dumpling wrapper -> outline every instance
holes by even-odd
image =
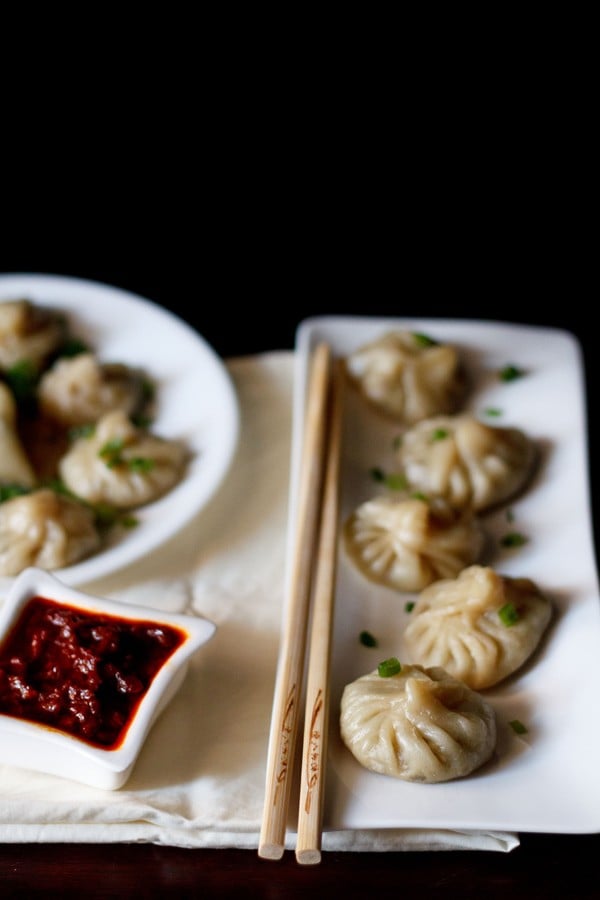
[[[399,591],[417,592],[438,579],[456,576],[461,570],[479,559],[485,543],[485,536],[479,521],[469,514],[459,515],[443,502],[432,503],[418,498],[395,498],[380,496],[361,504],[346,521],[343,531],[344,544],[349,557],[368,579]]]
[[[489,567],[474,565],[466,569],[455,579],[443,579],[429,586],[419,596],[411,613],[410,621],[404,633],[404,644],[413,659],[425,666],[440,666],[475,690],[490,688],[518,670],[535,651],[552,617],[552,605],[531,579],[502,576]],[[513,624],[506,624],[499,610],[509,613],[514,609],[516,619]]]
[[[524,488],[532,476],[537,459],[536,445],[521,429],[507,427],[494,427],[480,421],[470,414],[452,416],[438,416],[423,421],[414,426],[403,435],[397,451],[398,461],[412,490],[441,497],[458,509],[469,509],[475,512],[483,512],[512,498]]]
[[[424,668],[418,665],[403,665],[399,673],[390,677],[381,677],[376,669],[345,686],[340,706],[340,728],[342,740],[360,764],[371,771],[412,782],[439,783],[467,776],[490,759],[496,747],[496,721],[494,709],[484,698],[440,668]]]
[[[174,487],[182,479],[190,453],[182,443],[157,436],[135,426],[123,412],[115,411],[102,416],[91,435],[78,438],[59,463],[59,473],[68,489],[74,494],[91,504],[108,504],[120,509],[132,509],[154,501]]]
[[[99,548],[101,540],[95,524],[95,518],[92,510],[71,498],[45,488],[13,498],[0,504],[0,576],[14,576],[31,565],[47,570],[54,570],[73,564],[90,555]]]
[[[450,345],[434,343],[410,331],[392,331],[348,354],[345,362],[346,370],[352,382],[373,406],[393,419],[409,425],[433,415],[454,412],[466,393],[467,381],[458,351]]]
[[[38,387],[38,402],[42,413],[62,425],[68,427],[93,423],[108,412],[119,409],[130,416],[141,407],[144,397],[144,384],[142,375],[121,364],[102,364],[93,353],[80,353],[75,357],[58,359],[42,377]]]
[[[0,382],[0,485],[17,485],[27,488],[33,487],[35,483],[35,472],[21,442],[17,429],[17,406],[11,391],[6,385]]]
[[[27,362],[39,371],[64,340],[66,335],[66,324],[63,316],[58,312],[38,305],[26,299],[16,299],[0,302],[0,370],[7,371],[19,363]]]

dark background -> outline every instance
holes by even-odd
[[[279,131],[278,116],[267,142],[254,121],[236,119],[228,134],[203,132],[210,144],[208,160],[188,133],[169,131],[173,151],[167,160],[150,140],[126,148],[109,133],[93,155],[88,153],[96,134],[84,141],[73,132],[58,169],[45,156],[57,133],[48,131],[43,145],[11,131],[12,164],[5,165],[0,201],[0,273],[32,273],[77,276],[121,287],[165,306],[193,325],[222,357],[293,347],[296,327],[305,317],[328,314],[491,319],[568,329],[579,339],[585,367],[589,431],[589,464],[596,535],[599,531],[596,421],[598,357],[597,288],[590,168],[581,163],[591,146],[571,107],[571,94],[562,96],[562,120],[556,118],[556,92],[546,93],[546,121],[540,119],[537,95],[529,94],[519,116],[497,121],[497,104],[482,125],[483,104],[464,107],[474,128],[459,134],[452,118],[460,98],[450,97],[448,119],[441,119],[431,105],[423,108],[431,126],[427,134],[405,124],[401,141],[370,129],[360,145],[350,124],[332,147],[314,121],[310,141],[299,142],[299,128]],[[0,870],[10,896],[46,896],[49,884],[61,885],[64,896],[165,896],[206,886],[207,896],[231,896],[242,887],[253,896],[302,896],[319,885],[331,891],[351,881],[365,892],[401,886],[421,892],[425,883],[448,886],[457,895],[538,898],[596,895],[597,836],[524,836],[521,848],[510,854],[438,854],[332,855],[316,873],[297,867],[289,855],[282,867],[266,870],[252,853],[214,851],[190,855],[172,848],[0,846]],[[113,884],[112,893],[96,892],[95,882]],[[354,128],[363,128],[369,97],[363,96],[363,119]],[[399,116],[399,108],[391,106],[384,116]]]
[[[348,33],[347,11],[328,27],[320,18],[295,16],[292,29],[264,16],[264,47],[230,9],[223,38],[208,29],[177,27],[174,40],[162,15],[157,39],[148,38],[146,21],[125,37],[121,18],[105,17],[110,36],[96,55],[91,52],[91,32],[103,29],[98,15],[92,29],[70,21],[68,50],[41,30],[52,54],[36,71],[36,53],[13,28],[5,44],[20,53],[5,74],[0,195],[0,273],[25,272],[79,276],[125,288],[164,305],[192,324],[222,356],[292,348],[296,326],[305,317],[326,313],[491,319],[567,328],[579,338],[585,361],[594,510],[600,510],[596,482],[598,377],[596,144],[592,30],[579,10],[576,18],[546,10],[532,21],[497,10],[490,21],[452,10],[448,16],[428,10],[422,28],[392,29],[379,13],[372,27],[362,10],[355,34]],[[0,877],[6,897],[61,896],[127,897],[208,896],[304,897],[311,892],[326,895],[351,885],[366,895],[407,889],[421,896],[552,898],[597,896],[598,836],[525,836],[514,853],[332,854],[317,871],[293,864],[265,868],[252,853],[220,851],[191,854],[175,848],[0,846]],[[72,27],[79,25],[81,55],[73,54]],[[294,46],[293,35],[304,24],[308,35]],[[22,84],[32,84],[25,99],[17,94]],[[171,43],[173,64],[163,53]]]
[[[596,559],[600,559],[600,477],[594,462],[600,450],[597,422],[599,354],[596,306],[597,280],[590,278],[589,238],[576,219],[559,210],[546,209],[547,217],[523,215],[507,224],[506,219],[447,222],[443,234],[432,225],[422,232],[389,225],[349,210],[347,220],[339,214],[302,226],[287,219],[245,221],[243,230],[233,221],[219,229],[211,220],[185,226],[176,221],[172,230],[154,216],[122,215],[113,222],[105,218],[40,234],[39,227],[22,228],[0,247],[0,273],[23,272],[77,276],[120,287],[165,306],[193,326],[222,357],[293,348],[297,325],[308,316],[330,314],[374,316],[489,319],[566,329],[578,339],[585,381],[588,433],[588,472]],[[545,412],[553,416],[552,403]]]
[[[40,236],[40,226],[25,225],[0,242],[0,274],[29,272],[77,276],[118,286],[166,306],[193,325],[223,357],[293,347],[295,330],[300,320],[313,315],[338,314],[489,319],[562,327],[577,335],[589,366],[595,362],[597,279],[590,278],[591,258],[565,226],[559,235],[524,227],[507,236],[498,226],[494,231],[447,221],[448,236],[434,232],[416,235],[399,228],[388,234],[380,223],[373,231],[362,222],[355,232],[351,223],[311,224],[288,231],[285,223],[246,222],[243,235],[235,228],[215,236],[206,222],[191,231],[182,228],[153,230],[146,221],[128,220],[126,232],[107,222],[108,234],[81,223],[81,234],[72,224],[64,231],[50,223],[48,234]]]
[[[408,180],[405,192],[392,182],[387,194],[375,169],[372,183],[352,192],[349,173],[321,173],[314,183],[302,169],[288,171],[278,194],[278,172],[239,172],[226,182],[227,162],[216,181],[208,179],[206,192],[175,193],[170,198],[157,191],[127,193],[86,186],[80,199],[59,184],[51,196],[36,197],[32,208],[12,207],[0,221],[0,273],[27,272],[76,276],[118,286],[163,305],[195,327],[222,357],[293,347],[296,328],[305,317],[328,314],[501,320],[566,329],[575,335],[581,347],[586,383],[591,463],[597,455],[596,418],[598,370],[597,279],[592,268],[592,238],[581,210],[582,197],[574,172],[571,181],[549,189],[552,172],[541,163],[539,170],[498,167],[491,172],[474,171],[441,188],[440,174],[424,187],[424,178]],[[594,498],[599,493],[593,464],[589,468]]]

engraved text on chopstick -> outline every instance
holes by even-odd
[[[273,805],[276,805],[279,788],[285,781],[289,767],[290,745],[290,740],[293,730],[293,716],[296,700],[296,683],[291,688],[287,697],[280,735],[280,745],[279,766],[276,778],[276,787],[273,800]]]
[[[313,708],[311,718],[309,745],[309,751],[306,763],[307,768],[305,773],[307,785],[307,792],[305,802],[305,809],[308,814],[310,810],[313,789],[318,781],[320,772],[321,742],[321,729],[317,727],[323,708],[323,691],[319,689]]]

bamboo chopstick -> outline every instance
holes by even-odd
[[[309,648],[302,762],[297,832],[296,859],[300,864],[315,864],[321,861],[321,839],[329,718],[329,678],[336,570],[339,503],[339,475],[343,396],[343,373],[339,362],[332,382],[329,437],[327,443],[322,506]]]
[[[259,856],[266,859],[279,859],[283,856],[302,689],[314,549],[319,517],[319,501],[323,477],[323,463],[328,395],[331,371],[331,351],[329,345],[321,343],[313,351],[310,370],[304,422],[304,440],[301,454],[292,560],[287,579],[283,622],[268,748],[265,797],[258,851]]]

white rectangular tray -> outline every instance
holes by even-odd
[[[381,319],[333,316],[306,319],[297,330],[290,524],[290,547],[293,539],[294,493],[297,484],[309,352],[318,342],[327,340],[336,356],[343,356],[392,328],[420,332],[459,348],[474,379],[474,390],[465,408],[480,415],[488,406],[502,409],[502,415],[489,423],[521,428],[539,445],[542,455],[541,469],[525,494],[510,506],[515,519],[510,528],[527,534],[528,544],[511,550],[500,548],[490,564],[503,575],[530,577],[553,600],[555,618],[535,658],[507,682],[485,692],[498,714],[498,745],[493,761],[465,779],[432,785],[414,784],[369,772],[356,762],[339,738],[339,702],[344,684],[374,669],[385,657],[402,656],[402,632],[408,620],[403,606],[415,595],[402,595],[367,581],[340,550],[336,593],[331,678],[331,721],[324,829],[417,828],[587,833],[600,831],[600,602],[593,541],[588,476],[585,387],[581,349],[573,334],[561,330],[489,321],[426,319]],[[385,454],[398,430],[369,411],[354,392],[346,391],[341,480],[341,519],[374,493],[370,469],[388,465]],[[498,537],[507,530],[506,507],[486,518],[486,529]],[[526,376],[508,384],[498,379],[497,371],[510,362],[527,370]],[[358,637],[366,629],[380,640],[377,648],[363,647]],[[518,737],[507,723],[519,718],[529,730]]]

